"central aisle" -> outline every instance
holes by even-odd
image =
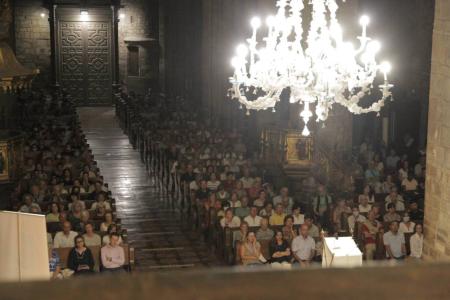
[[[201,240],[200,236],[190,230],[178,211],[170,208],[168,196],[159,191],[155,182],[155,178],[149,176],[139,154],[130,144],[128,138],[122,131],[115,117],[113,107],[85,107],[78,110],[83,129],[105,181],[108,185],[116,202],[117,217],[121,219],[122,227],[128,230],[128,243],[136,250],[136,269],[140,271],[151,270],[203,267],[218,265],[218,261]]]

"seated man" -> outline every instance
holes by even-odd
[[[390,194],[385,198],[385,203],[386,209],[388,209],[387,206],[392,203],[392,204],[396,205],[395,206],[396,211],[405,211],[404,200],[402,196],[398,194],[398,191],[396,187],[392,187],[391,190]]]
[[[387,207],[388,212],[383,216],[383,221],[386,222],[391,222],[395,221],[400,222],[401,220],[401,216],[396,212],[396,208],[394,203],[390,203]]]
[[[68,221],[64,221],[63,226],[63,231],[61,232],[57,232],[54,238],[53,244],[54,248],[59,248],[74,247],[74,241],[75,237],[79,234],[76,232],[71,230],[71,223]]]
[[[245,223],[246,221],[250,227],[259,227],[262,219],[263,218],[257,215],[258,211],[257,207],[256,206],[252,206],[250,209],[250,214],[246,217],[244,219]],[[258,237],[257,238],[259,241]]]
[[[125,261],[125,257],[124,250],[119,244],[119,235],[114,232],[110,234],[110,240],[109,244],[101,248],[101,260],[103,268],[103,272],[110,272],[119,273],[125,271],[123,268]]]
[[[424,214],[423,210],[419,209],[418,203],[416,202],[411,202],[409,207],[409,211],[408,213],[412,221],[423,221],[424,215]]]
[[[366,221],[366,218],[362,215],[360,213],[357,206],[354,206],[352,209],[352,215],[350,215],[347,219],[348,226],[349,228],[349,232],[352,233],[354,232],[356,222],[357,223],[362,223]]]
[[[241,222],[239,217],[235,216],[234,217],[233,210],[230,208],[228,208],[225,213],[225,215],[220,221],[222,228],[228,227],[231,228],[235,228],[239,227]]]
[[[306,224],[302,224],[299,230],[299,235],[293,239],[292,244],[292,251],[295,258],[297,262],[299,262],[302,267],[305,267],[309,265],[315,254],[315,241],[308,233],[309,228]]]
[[[23,198],[24,204],[20,207],[19,212],[26,213],[37,213],[41,212],[40,206],[36,203],[33,202],[33,199],[31,195],[29,194],[25,194]]]
[[[269,222],[271,226],[279,226],[284,225],[284,219],[286,216],[285,212],[284,214],[284,209],[281,203],[277,204],[274,212],[270,217]]]
[[[268,240],[272,240],[272,239],[274,236],[274,231],[269,228],[269,222],[267,218],[262,218],[260,224],[261,227],[260,228],[256,233],[256,237],[258,241]]]
[[[386,257],[389,259],[404,259],[406,254],[405,239],[404,234],[398,231],[399,227],[397,220],[390,223],[389,229],[391,229],[383,235],[383,239],[386,250]]]
[[[317,238],[320,236],[319,232],[319,228],[313,222],[313,220],[311,216],[307,216],[306,215],[304,224],[309,228],[308,232],[309,236],[314,237],[312,238]]]
[[[235,211],[235,215],[238,217],[243,218],[247,217],[250,213],[250,209],[248,206],[248,201],[249,203],[248,197],[245,196],[241,198],[240,203],[241,201],[241,206],[236,208]]]
[[[289,204],[292,208],[293,202],[292,196],[291,198],[289,195],[289,191],[287,187],[282,187],[280,190],[280,195],[274,197],[273,199],[273,203],[276,207],[276,205],[283,202],[283,200]]]

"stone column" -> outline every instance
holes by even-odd
[[[427,164],[425,205],[425,228],[424,257],[429,260],[450,260],[450,135],[450,37],[450,0],[436,0],[432,53],[431,80],[430,87],[428,129]]]

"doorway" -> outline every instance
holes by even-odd
[[[55,64],[56,82],[72,96],[78,106],[103,106],[112,104],[112,89],[114,74],[114,34],[113,11],[110,7],[80,10],[80,8],[56,7],[55,12],[54,34],[55,44]]]

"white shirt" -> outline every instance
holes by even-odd
[[[312,252],[315,251],[315,242],[313,238],[309,236],[306,238],[302,238],[304,237],[300,235],[300,236],[295,237],[292,242],[292,250],[296,255],[298,257],[302,260],[309,260],[312,258],[311,255]]]
[[[254,179],[251,177],[243,177],[239,180],[242,182],[243,186],[244,189],[248,189],[252,187],[254,183]]]
[[[416,233],[410,237],[410,249],[411,253],[410,256],[416,258],[421,258],[422,254],[423,246],[423,236],[424,235],[420,236]]]
[[[54,248],[61,248],[74,247],[74,240],[78,233],[73,231],[70,231],[68,236],[63,233],[65,232],[57,232],[54,238],[53,243]]]
[[[274,207],[278,204],[282,203],[282,201],[283,199],[281,195],[279,195],[274,197],[272,202]],[[293,206],[293,199],[292,197],[288,197],[288,204],[289,202],[288,206],[291,207]]]
[[[226,223],[226,219],[224,218],[223,217],[220,221],[221,226],[224,227],[227,225],[231,228],[235,228],[239,227],[241,222],[239,217],[235,216],[234,215],[230,223]]]
[[[397,201],[395,205],[396,212],[397,211],[405,211],[405,208],[404,203],[398,200]],[[386,210],[388,210],[388,205],[392,202],[387,202],[385,205]]]
[[[221,183],[221,182],[217,180],[215,181],[208,181],[207,184],[208,189],[212,191],[216,191]]]
[[[259,216],[255,216],[254,218],[250,215],[246,217],[245,216],[244,221],[248,223],[249,227],[259,227],[262,218]]]
[[[410,224],[408,228],[407,225],[403,222],[401,222],[399,226],[399,232],[404,233],[412,233],[414,232],[415,224],[414,222],[410,222]]]
[[[304,215],[302,214],[297,215],[299,216],[293,215],[294,223],[294,225],[300,225],[304,223]]]
[[[358,208],[359,212],[362,213],[366,213],[370,212],[370,211],[372,208],[373,207],[369,204],[366,205],[368,206],[363,206],[361,203]]]
[[[403,233],[397,232],[397,234],[393,234],[390,230],[383,235],[384,246],[390,246],[391,251],[394,256],[394,258],[398,258],[404,255],[402,252],[402,244],[405,244],[405,238]],[[386,257],[389,257],[387,250],[386,252]]]
[[[100,235],[94,233],[92,237],[90,237],[86,234],[83,235],[85,242],[86,246],[88,247],[97,246],[101,246],[101,239]]]
[[[363,215],[359,214],[356,218],[352,213],[352,215],[347,218],[349,219],[347,219],[350,230],[353,231],[355,226],[356,222],[360,222],[361,223],[366,221],[366,219]]]

